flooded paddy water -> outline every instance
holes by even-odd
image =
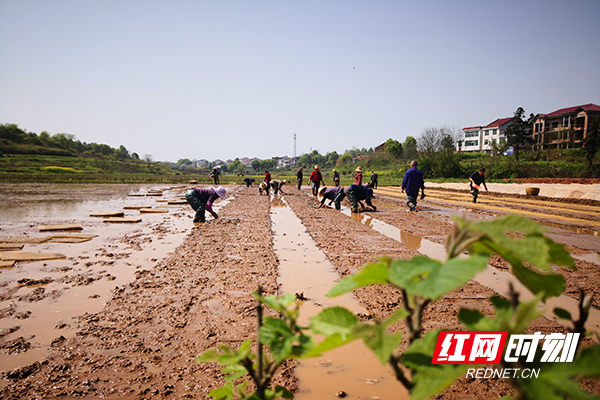
[[[325,306],[342,306],[357,314],[369,315],[368,311],[357,303],[350,293],[333,299],[325,296],[340,278],[338,274],[285,201],[285,196],[281,197],[274,196],[272,200],[271,218],[273,226],[275,251],[279,259],[279,281],[283,293],[297,293],[308,299],[303,304],[301,314],[301,323],[307,325],[310,317],[319,313]],[[353,398],[368,399],[408,399],[408,393],[397,381],[391,369],[387,364],[383,366],[370,350],[359,340],[341,348],[328,352],[325,356],[304,360],[296,367],[295,372],[298,377],[299,392],[294,397],[299,400],[336,398],[334,394],[351,393]]]
[[[0,268],[0,330],[4,346],[0,354],[0,370],[6,371],[21,367],[44,358],[52,341],[60,337],[69,338],[75,335],[74,318],[87,313],[92,314],[102,309],[112,289],[131,282],[138,268],[151,265],[163,258],[180,244],[191,226],[188,213],[182,213],[182,205],[168,205],[167,198],[175,202],[183,189],[161,185],[104,185],[81,184],[74,185],[42,184],[23,185],[1,184],[0,189],[0,239],[4,242],[22,241],[22,252],[41,253],[57,253],[63,255],[63,259],[37,261],[17,261],[13,266]],[[137,223],[107,223],[104,218],[89,216],[97,212],[121,212],[126,219],[141,220]],[[59,231],[40,232],[40,226],[51,226],[70,225],[81,226],[75,231]],[[90,235],[91,239],[78,243],[69,243],[69,236]],[[41,242],[44,238],[60,234],[66,243]],[[166,208],[166,212],[141,214],[140,207],[152,208]]]

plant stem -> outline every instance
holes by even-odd
[[[263,317],[263,313],[262,304],[258,299],[257,301],[257,361],[257,372],[256,370],[257,378],[257,392],[260,398],[264,398],[265,392],[265,388],[263,380],[263,347],[260,341],[259,336],[259,332],[262,325]],[[263,290],[261,286],[259,285],[257,292],[259,296],[262,296]]]

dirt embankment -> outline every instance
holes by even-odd
[[[232,202],[222,209],[219,220],[206,223],[195,229],[176,252],[152,269],[138,271],[134,282],[114,291],[112,298],[101,313],[83,315],[78,322],[79,335],[73,340],[56,339],[46,361],[6,374],[10,384],[0,391],[0,399],[15,399],[80,397],[107,398],[206,398],[209,391],[223,384],[219,366],[211,364],[198,364],[192,359],[203,351],[221,342],[237,347],[244,339],[255,337],[256,315],[251,294],[261,284],[266,293],[275,294],[277,289],[277,260],[273,252],[268,198],[243,189]],[[295,388],[295,379],[290,368],[285,368],[278,379],[287,387]]]

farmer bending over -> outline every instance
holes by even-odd
[[[219,186],[220,187],[208,189],[200,188],[195,188],[187,191],[185,195],[186,200],[196,212],[193,222],[205,222],[205,213],[206,209],[215,219],[219,219],[217,213],[212,210],[212,205],[217,199],[226,197],[226,191],[223,187]]]
[[[364,205],[360,202],[363,200],[366,201],[367,205],[374,211],[376,211],[376,207],[372,204],[371,200],[373,197],[373,191],[370,183],[365,185],[350,185],[344,188],[344,192],[348,199],[351,205],[351,211],[355,213],[359,212],[359,203],[361,208],[365,209]]]
[[[341,209],[341,202],[345,196],[344,189],[340,187],[335,187],[329,188],[323,187],[319,189],[319,193],[322,197],[321,203],[319,206],[319,208],[323,207],[326,200],[328,199],[330,200],[329,205],[330,207],[334,202],[336,211]]]

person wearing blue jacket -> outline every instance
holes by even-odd
[[[355,213],[359,212],[359,204],[364,207],[361,202],[363,199],[374,212],[377,208],[372,204],[371,200],[373,197],[373,190],[370,183],[365,185],[350,185],[344,188],[344,193],[348,199],[351,205],[351,211]]]
[[[421,199],[425,198],[424,185],[424,173],[417,168],[418,163],[416,159],[411,162],[411,168],[407,170],[404,176],[402,184],[402,192],[406,191],[407,197],[407,204],[411,212],[412,211],[416,211],[417,200],[420,188],[422,190]]]

